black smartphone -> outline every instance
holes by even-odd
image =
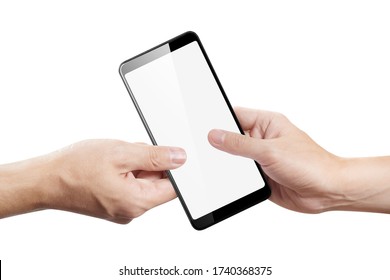
[[[167,172],[193,228],[200,230],[209,227],[268,198],[270,194],[270,190],[263,178],[261,167],[253,160],[228,154],[213,148],[208,141],[208,134],[211,129],[216,128],[243,133],[238,121],[198,36],[193,32],[187,32],[153,48],[122,63],[119,70],[131,98],[154,145],[175,146],[185,148],[187,155],[187,161],[181,168]]]

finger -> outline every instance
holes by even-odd
[[[234,110],[237,117],[241,126],[244,131],[249,130],[256,124],[257,115],[255,110],[247,108],[241,107],[235,107]]]
[[[269,133],[271,127],[275,127],[275,124],[279,126],[284,125],[286,122],[285,117],[279,113],[261,110],[257,110],[239,107],[235,107],[234,110],[236,114],[241,126],[244,131],[250,131],[250,135],[257,138],[268,138],[275,135]]]
[[[135,177],[139,179],[146,179],[151,181],[158,180],[164,178],[164,176],[165,172],[161,171],[140,171]]]
[[[134,144],[145,145],[151,145],[145,142],[134,142]]]
[[[234,110],[237,117],[243,130],[250,130],[254,127],[258,125],[265,129],[268,125],[273,117],[273,112],[252,109],[248,108],[240,107],[235,107]]]
[[[236,133],[220,130],[215,129],[210,131],[208,135],[208,139],[211,145],[218,149],[232,154],[247,157],[259,161],[260,158],[262,158],[262,154],[265,154],[268,150],[267,140],[258,139]]]
[[[124,163],[127,169],[132,170],[159,171],[168,170],[177,168],[183,164],[186,160],[186,153],[182,148],[174,147],[153,146],[147,145],[136,145],[132,144],[134,145],[129,145],[125,151],[125,161]]]
[[[176,194],[172,186],[171,182],[167,179],[161,179],[153,182],[147,181],[142,184],[143,191],[144,195],[143,202],[144,200],[144,208],[149,209],[167,202],[175,198]]]

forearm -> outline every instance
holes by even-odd
[[[10,164],[0,165],[0,218],[21,214],[46,208],[51,186],[55,183],[55,179],[53,159],[50,157],[40,157]]]
[[[364,211],[369,212],[390,213],[390,157],[373,157],[369,158],[363,158],[343,159],[342,169],[340,171],[341,181],[340,190],[341,188],[345,201],[334,208],[337,210]]]

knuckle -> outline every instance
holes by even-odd
[[[112,220],[112,221],[118,224],[123,224],[121,225],[129,224],[133,219],[131,218],[121,217],[117,217]]]
[[[124,143],[122,142],[117,141],[111,148],[112,149],[107,149],[106,154],[107,157],[112,164],[121,168],[125,168],[126,163],[129,156],[127,152],[126,151],[126,147]]]
[[[284,122],[289,121],[287,117],[283,114],[278,112],[274,112],[274,119],[278,120],[279,121]]]
[[[130,222],[134,219],[142,215],[146,210],[141,207],[134,206],[130,207],[126,205],[118,205],[114,210],[110,216],[110,220],[114,221],[114,222],[122,224],[126,224]]]
[[[150,167],[153,169],[157,169],[162,165],[162,161],[161,156],[157,149],[154,147],[152,146],[148,148],[148,154]]]
[[[145,211],[144,209],[138,208],[137,209],[133,209],[129,211],[128,210],[125,214],[125,218],[126,217],[129,219],[134,219],[142,215]]]
[[[232,135],[229,142],[231,147],[232,147],[238,150],[245,146],[247,141],[245,140],[247,140],[245,136],[237,135]]]

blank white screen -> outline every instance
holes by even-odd
[[[184,148],[187,154],[187,162],[181,168],[171,171],[174,179],[187,206],[193,219],[199,218],[263,187],[264,183],[260,174],[253,161],[245,158],[230,155],[217,150],[210,145],[207,138],[208,133],[211,129],[216,128],[239,132],[227,105],[197,42],[193,42],[181,48],[165,55],[126,74],[125,77],[151,131],[158,145],[167,146],[178,146]]]

